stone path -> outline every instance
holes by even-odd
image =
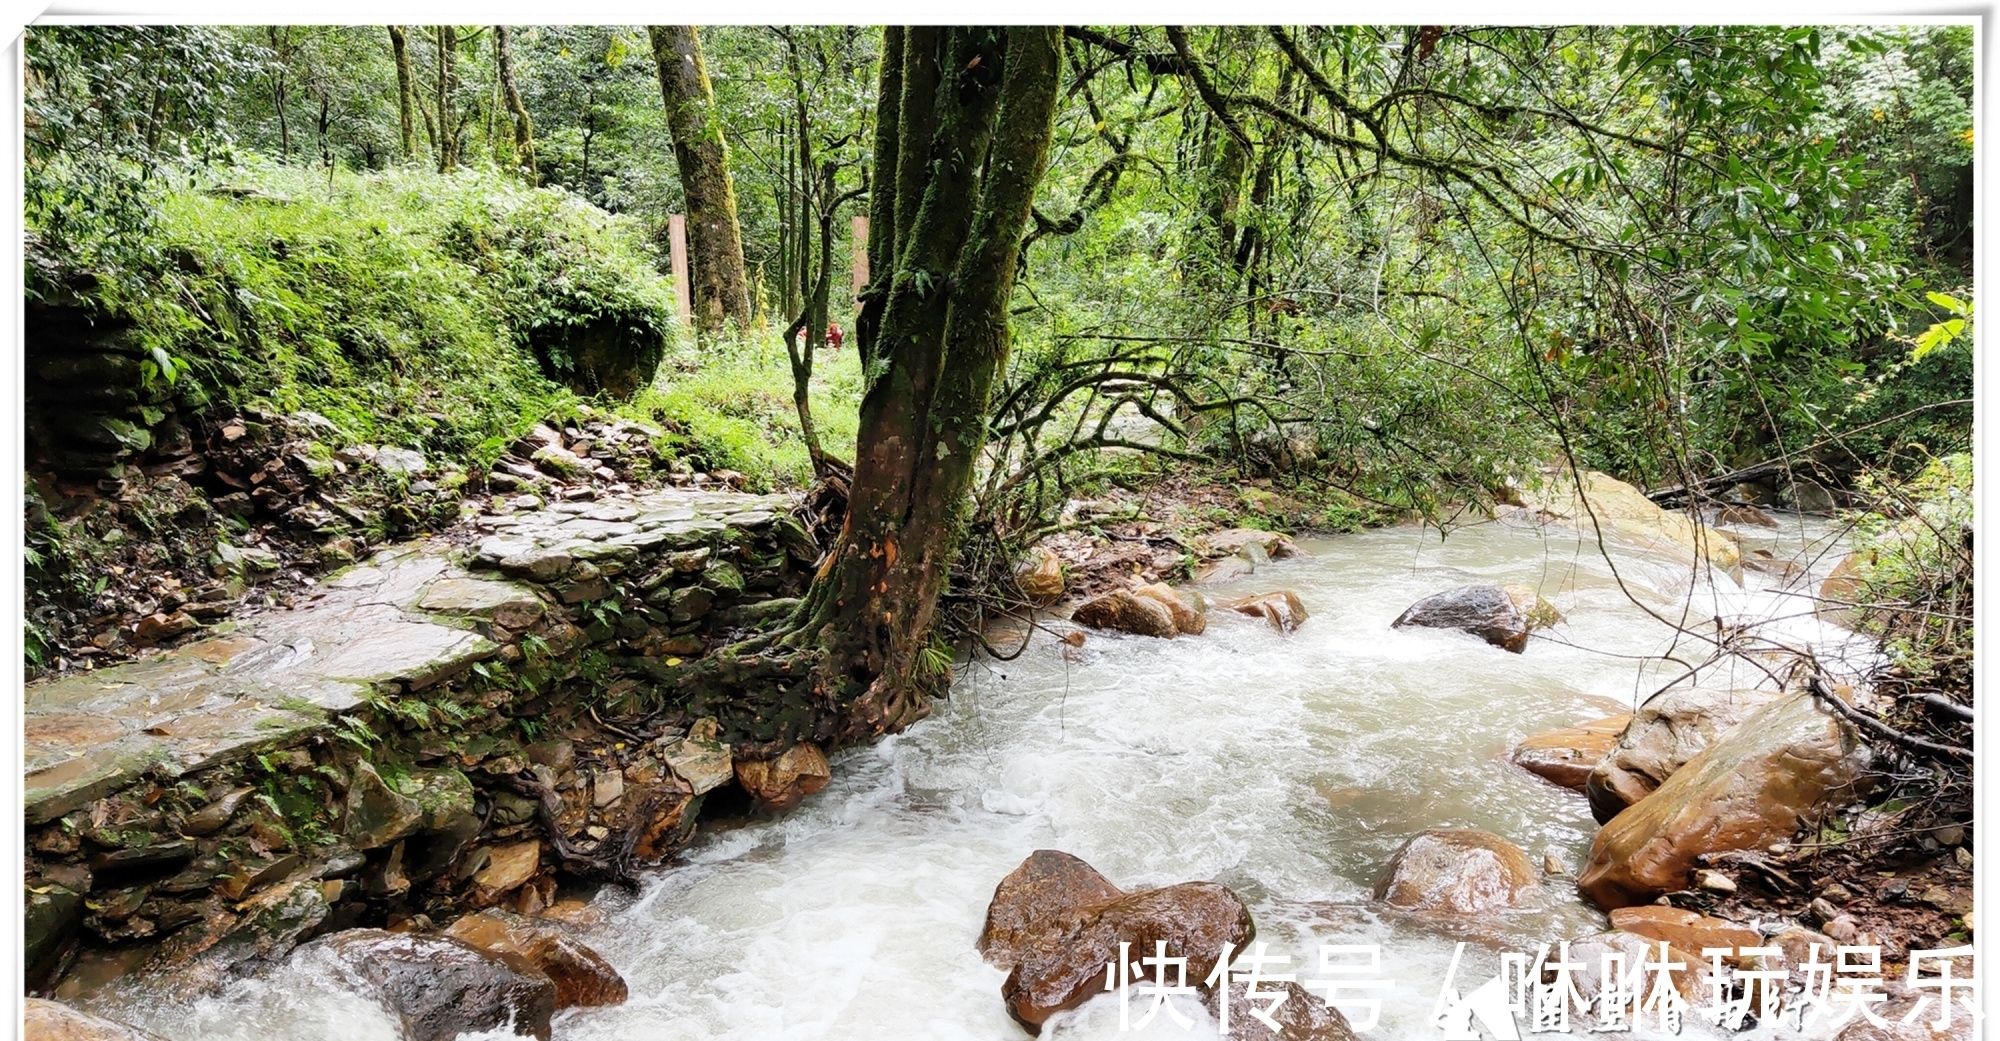
[[[790,497],[665,489],[602,502],[562,502],[532,512],[471,518],[459,532],[386,548],[322,584],[314,597],[288,610],[270,610],[221,623],[207,637],[134,662],[29,685],[25,697],[24,814],[32,827],[76,810],[151,773],[169,777],[300,742],[368,698],[425,688],[497,653],[494,629],[519,630],[541,618],[548,601],[535,585],[571,572],[574,561],[632,561],[642,550],[695,547],[767,527],[792,503]],[[565,602],[591,598],[574,584],[552,591]],[[469,554],[459,545],[467,531],[484,536]]]

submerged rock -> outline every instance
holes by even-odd
[[[1532,773],[1563,787],[1582,792],[1592,771],[1616,744],[1632,718],[1629,712],[1580,723],[1576,726],[1529,737],[1516,746],[1511,757],[1513,762]]]
[[[1783,696],[1778,692],[1763,690],[1674,689],[1652,698],[1631,716],[1630,722],[1598,764],[1590,770],[1583,788],[1596,819],[1601,825],[1658,788],[1672,774],[1759,709]]]
[[[1423,832],[1410,839],[1383,870],[1374,887],[1374,898],[1405,910],[1451,914],[1466,914],[1519,906],[1523,899],[1539,891],[1537,872],[1524,851],[1496,835],[1474,829],[1441,829]]]
[[[737,759],[733,765],[738,782],[755,800],[760,808],[775,811],[784,811],[795,807],[806,797],[822,790],[831,779],[830,766],[818,746],[808,741],[793,746],[774,759],[766,760]]]
[[[628,986],[620,974],[596,951],[549,925],[504,912],[489,910],[458,919],[443,934],[501,958],[518,969],[530,968],[548,977],[557,986],[556,1008],[605,1006],[621,1004],[628,998]]]
[[[1599,829],[1578,884],[1581,894],[1605,910],[1649,902],[1661,894],[1687,888],[1691,871],[1702,854],[1763,847],[1784,840],[1854,798],[1871,753],[1852,728],[1803,691],[1764,706],[1669,777],[1659,788]]]
[[[1518,654],[1524,650],[1531,630],[1536,627],[1507,590],[1493,586],[1462,586],[1420,600],[1392,622],[1392,628],[1418,627],[1459,629],[1480,637],[1490,644]]]
[[[162,1041],[156,1035],[128,1025],[89,1014],[59,1002],[30,997],[26,1002],[23,1041]]]
[[[1288,589],[1236,599],[1222,605],[1241,614],[1264,618],[1273,628],[1281,632],[1290,633],[1300,627],[1309,616],[1298,596]]]
[[[507,1030],[549,1041],[551,1017],[556,1007],[557,985],[544,974],[518,969],[497,956],[454,938],[393,933],[376,929],[355,929],[326,936],[300,948],[294,958],[322,959],[358,989],[370,994],[400,1021],[405,1041],[453,1041],[461,1034]]]

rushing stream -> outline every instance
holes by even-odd
[[[1091,634],[1079,662],[1041,636],[1014,662],[970,665],[932,717],[903,735],[838,756],[833,785],[784,818],[707,835],[635,894],[607,891],[596,899],[608,913],[582,937],[626,975],[633,996],[623,1007],[559,1014],[557,1041],[662,1041],[928,1038],[1015,1041],[1026,1036],[1002,1009],[999,972],[972,949],[995,884],[1035,848],[1075,853],[1126,889],[1207,878],[1230,885],[1251,905],[1261,939],[1303,979],[1316,978],[1321,943],[1380,943],[1384,989],[1377,1038],[1439,1037],[1429,1020],[1457,938],[1471,940],[1456,986],[1468,991],[1495,971],[1495,945],[1518,950],[1603,930],[1604,917],[1579,902],[1566,879],[1551,879],[1539,905],[1448,927],[1384,913],[1367,905],[1374,876],[1410,834],[1435,827],[1482,828],[1576,870],[1595,831],[1584,799],[1512,766],[1506,755],[1521,738],[1622,710],[1685,670],[1662,653],[1700,660],[1706,651],[1627,599],[1702,630],[1763,617],[1762,635],[1839,656],[1842,631],[1813,622],[1810,600],[1781,592],[1767,575],[1693,584],[1687,565],[1667,556],[1619,550],[1615,575],[1595,546],[1561,534],[1485,522],[1448,535],[1409,526],[1304,543],[1308,556],[1275,563],[1210,595],[1293,589],[1312,615],[1301,631],[1285,636],[1257,620],[1215,611],[1205,635],[1169,640]],[[395,1037],[391,1019],[308,968],[291,968],[202,999],[166,1002],[139,982],[109,987],[91,1005],[179,1040]],[[1569,619],[1515,656],[1456,632],[1388,627],[1404,607],[1433,592],[1472,583],[1534,583]],[[1809,590],[1838,560],[1821,524],[1788,517],[1781,532],[1749,530],[1750,542],[1810,566]],[[1051,1022],[1046,1038],[1120,1037],[1117,998],[1104,996]],[[1213,1022],[1190,1001],[1191,1032],[1161,1016],[1146,1036],[1213,1038]],[[1708,683],[1749,685],[1763,677],[1741,663]]]

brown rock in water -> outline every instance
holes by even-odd
[[[1270,559],[1284,559],[1300,555],[1296,545],[1287,537],[1279,533],[1254,529],[1233,528],[1207,534],[1200,539],[1210,555],[1221,556],[1237,554],[1250,546],[1254,546]]]
[[[1851,628],[1856,620],[1855,604],[1862,600],[1865,584],[1862,575],[1863,564],[1870,563],[1861,553],[1850,553],[1839,561],[1833,570],[1820,585],[1815,613],[1819,619],[1830,624]]]
[[[1423,832],[1410,839],[1383,870],[1374,887],[1374,898],[1406,910],[1452,914],[1464,914],[1514,907],[1540,889],[1536,870],[1523,850],[1490,833],[1471,829],[1442,829]]]
[[[1240,948],[1254,937],[1254,925],[1247,908],[1228,888],[1211,882],[1190,882],[1126,895],[1106,905],[1054,949],[1035,950],[1017,964],[1001,988],[1009,1012],[1033,1033],[1054,1013],[1076,1007],[1102,990],[1106,966],[1117,961],[1120,942],[1128,942],[1132,960],[1154,955],[1157,943],[1164,941],[1168,957],[1187,958],[1187,982],[1197,985],[1212,972],[1225,942]]]
[[[793,808],[807,796],[822,790],[831,779],[830,765],[817,745],[805,742],[793,746],[776,758],[769,760],[735,760],[734,767],[737,780],[752,796],[760,807],[768,810],[783,811]]]
[[[1300,627],[1309,616],[1298,596],[1288,589],[1231,600],[1223,605],[1231,610],[1254,617],[1262,617],[1274,628],[1281,632],[1289,633]]]
[[[23,1041],[162,1041],[156,1035],[131,1026],[92,1015],[58,1002],[31,997],[26,999]]]
[[[1778,691],[1742,690],[1675,689],[1656,696],[1639,709],[1611,749],[1590,772],[1583,788],[1597,821],[1602,825],[1647,795],[1691,759],[1758,710],[1783,696]]]
[[[1760,947],[1765,941],[1756,929],[1727,920],[1705,916],[1690,910],[1653,904],[1613,909],[1609,918],[1614,929],[1655,941],[1666,941],[1675,948],[1698,953],[1707,948]],[[1725,958],[1727,964],[1737,964],[1737,959]]]
[[[1425,598],[1414,604],[1392,623],[1392,628],[1417,627],[1460,629],[1478,636],[1487,642],[1515,653],[1521,653],[1525,648],[1531,627],[1527,618],[1504,589],[1491,586],[1463,586]]]
[[[1779,527],[1778,521],[1767,512],[1753,505],[1732,504],[1723,506],[1718,512],[1715,523],[1722,524],[1775,528]]]
[[[623,1003],[628,998],[628,986],[618,972],[598,953],[553,927],[504,912],[489,910],[458,919],[443,934],[501,958],[518,969],[538,971],[556,984],[556,1008],[609,1006]]]
[[[1089,865],[1068,853],[1052,850],[1036,850],[997,885],[976,947],[989,963],[1009,971],[1030,955],[1052,953],[1103,907],[1127,895]]]
[[[1560,786],[1582,792],[1592,770],[1616,744],[1632,717],[1629,712],[1585,722],[1573,727],[1529,737],[1515,747],[1510,759],[1519,766]]]
[[[1051,603],[1060,598],[1065,588],[1065,584],[1061,561],[1054,552],[1043,546],[1037,546],[1030,550],[1027,557],[1016,570],[1016,581],[1021,592],[1031,600],[1039,604]]]
[[[1852,729],[1804,691],[1763,707],[1679,769],[1646,798],[1623,811],[1599,830],[1578,884],[1582,895],[1606,910],[1650,901],[1661,894],[1686,888],[1691,870],[1702,854],[1764,847],[1790,837],[1854,798],[1870,753]]]
[[[1603,991],[1604,954],[1616,953],[1623,956],[1627,977],[1643,980],[1643,993],[1649,993],[1658,974],[1664,973],[1689,1008],[1699,1007],[1709,999],[1703,982],[1709,962],[1697,952],[1669,945],[1663,955],[1660,941],[1613,929],[1572,941],[1569,946],[1569,961],[1582,967],[1572,975],[1578,992],[1593,1000]],[[1657,969],[1663,962],[1685,966],[1678,970]]]
[[[1521,489],[1520,505],[1590,536],[1599,532],[1605,536],[1652,549],[1674,552],[1690,561],[1706,558],[1715,568],[1733,569],[1740,561],[1740,549],[1734,535],[1703,525],[1680,512],[1663,510],[1632,485],[1600,472],[1556,470],[1544,473],[1538,487]]]
[[[1295,982],[1280,983],[1262,982],[1258,983],[1259,997],[1254,1002],[1247,997],[1248,983],[1231,981],[1227,989],[1229,997],[1229,1038],[1233,1041],[1331,1041],[1352,1041],[1356,1036],[1342,1013]],[[1220,1018],[1221,989],[1208,989],[1203,994],[1203,1001],[1211,1014]],[[1264,1010],[1280,1027],[1282,1034],[1275,1033],[1253,1014]],[[1271,1008],[1269,995],[1281,991],[1286,997],[1275,1009]]]
[[[369,993],[400,1020],[405,1041],[453,1041],[460,1033],[508,1029],[547,1041],[557,997],[556,983],[538,972],[520,970],[496,956],[453,938],[395,933],[374,929],[355,929],[329,935],[299,948],[293,958],[330,961],[333,969]]]
[[[1072,613],[1072,620],[1089,628],[1171,639],[1180,633],[1172,610],[1164,603],[1152,598],[1141,596],[1132,591],[1121,590],[1102,595],[1080,604]]]
[[[493,847],[486,864],[473,875],[474,884],[487,900],[494,899],[523,885],[536,875],[539,869],[540,842],[535,838]]]
[[[1197,635],[1205,631],[1206,621],[1203,601],[1197,596],[1186,596],[1164,583],[1154,583],[1131,590],[1135,596],[1154,600],[1167,608],[1178,634]]]

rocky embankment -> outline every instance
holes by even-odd
[[[819,552],[788,498],[666,488],[612,498],[550,502],[525,491],[441,537],[386,548],[316,584],[288,609],[247,613],[139,661],[31,684],[26,701],[27,936],[31,988],[58,982],[79,951],[110,951],[119,964],[217,979],[286,957],[311,938],[370,924],[420,934],[475,909],[533,914],[556,902],[558,879],[614,880],[669,857],[696,829],[706,800],[727,787],[732,807],[786,806],[825,783],[828,771],[818,748],[799,747],[769,761],[740,759],[717,736],[714,720],[696,719],[653,694],[717,641],[785,611]]]

